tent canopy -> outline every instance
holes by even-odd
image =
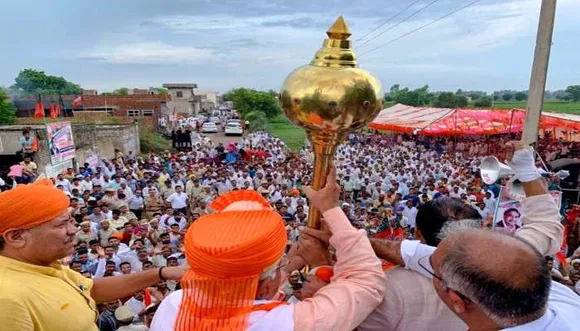
[[[501,110],[497,109],[479,109],[416,107],[401,104],[397,104],[381,111],[369,127],[376,129],[410,133],[420,133],[424,135],[484,135],[503,134],[513,132],[522,132],[526,114],[524,109]],[[580,116],[576,115],[543,112],[540,121],[541,130],[562,129],[573,131],[580,131]]]

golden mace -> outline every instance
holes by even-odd
[[[327,32],[328,38],[324,40],[323,45],[317,52],[310,64],[299,67],[287,77],[282,86],[279,99],[285,114],[293,123],[304,128],[315,153],[312,188],[318,190],[324,187],[327,175],[338,144],[344,140],[350,132],[361,129],[374,119],[383,107],[381,85],[378,79],[368,72],[357,67],[356,56],[351,47],[352,43],[348,38],[352,34],[341,15]],[[310,208],[307,225],[316,229],[320,228],[320,212],[314,208]]]

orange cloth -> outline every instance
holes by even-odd
[[[334,274],[333,268],[330,266],[320,266],[310,271],[310,273],[315,275],[318,279],[327,283],[330,283],[330,281]]]
[[[0,193],[0,234],[10,229],[29,229],[51,220],[56,217],[61,215],[67,211],[70,200],[62,191],[54,187],[52,181],[48,179],[41,179],[34,183],[25,185],[19,184],[13,189]]]
[[[212,203],[211,208],[218,211],[213,214],[204,215],[191,225],[185,237],[186,256],[190,268],[181,280],[183,296],[175,327],[176,331],[215,330],[245,330],[248,322],[248,316],[252,311],[260,276],[264,271],[276,264],[283,255],[287,240],[284,223],[280,215],[272,210],[267,201],[253,190],[239,190],[222,195]]]

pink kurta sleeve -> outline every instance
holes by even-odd
[[[354,229],[341,209],[337,207],[324,213],[324,217],[328,222],[332,235],[329,243],[336,248],[337,262],[334,268],[334,276],[329,284],[318,291],[313,297],[295,305],[294,310],[294,318],[295,330],[337,331],[354,329],[365,319],[367,315],[377,307],[383,299],[385,292],[385,277],[381,267],[381,263],[375,254],[366,235]]]

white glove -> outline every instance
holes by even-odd
[[[534,152],[532,148],[527,148],[525,149],[517,150],[514,154],[512,160],[508,163],[510,167],[514,170],[516,178],[523,182],[529,182],[540,178],[541,177],[535,165]]]

